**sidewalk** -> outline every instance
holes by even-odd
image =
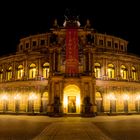
[[[108,137],[99,129],[92,123],[88,122],[54,122],[48,126],[37,136],[32,140],[112,140]]]

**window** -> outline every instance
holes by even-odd
[[[118,43],[115,43],[114,45],[115,49],[118,49]]]
[[[56,34],[52,34],[50,38],[50,43],[52,44],[57,43],[58,39],[58,36]]]
[[[34,48],[37,44],[37,42],[35,41],[33,41],[33,46]]]
[[[23,45],[20,45],[20,50],[24,49],[23,48]]]
[[[49,72],[50,70],[49,63],[47,62],[43,64],[43,76],[44,78],[48,78],[49,76]]]
[[[107,70],[108,74],[108,78],[114,78],[115,77],[114,74],[114,65],[112,64],[108,64],[108,69]]]
[[[124,45],[120,45],[120,49],[123,50],[124,49]]]
[[[41,40],[40,45],[45,45],[45,40]]]
[[[103,46],[103,40],[99,40],[99,45]]]
[[[132,74],[132,79],[134,80],[138,79],[136,77],[136,71],[135,67],[133,67],[131,68]]]
[[[111,41],[107,41],[107,46],[110,47],[111,47]]]
[[[29,47],[29,43],[26,43],[26,49],[30,48]]]
[[[0,72],[0,82],[2,82],[3,78],[3,69],[1,69]]]
[[[12,68],[11,65],[8,69],[7,74],[7,80],[11,80],[12,78]]]
[[[95,63],[94,66],[95,76],[96,78],[100,78],[101,72],[101,67],[99,63]]]
[[[32,79],[36,77],[36,65],[32,63],[29,68],[29,78]]]
[[[89,43],[94,43],[94,36],[90,35],[92,34],[87,34],[86,37],[86,41]]]
[[[125,66],[123,65],[122,64],[120,72],[122,80],[123,79],[127,79],[127,70]]]
[[[21,65],[18,66],[17,79],[22,79],[24,71],[23,70],[23,66]]]

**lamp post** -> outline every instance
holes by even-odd
[[[34,100],[38,99],[37,98],[37,97],[34,93],[29,96],[29,100],[31,104],[31,109],[33,110],[31,110],[34,114]]]
[[[114,94],[110,94],[108,97],[110,101],[110,115],[112,112],[112,101],[116,100],[116,98]]]
[[[138,108],[137,111],[140,112],[139,108],[140,96],[140,95],[137,95],[136,99],[138,104]]]

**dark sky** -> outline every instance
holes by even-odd
[[[65,1],[67,2],[53,1],[30,1],[22,0],[18,2],[6,2],[1,4],[0,15],[1,22],[0,26],[1,34],[0,40],[1,42],[0,51],[0,55],[4,55],[6,54],[13,53],[16,49],[19,39],[26,36],[38,33],[46,33],[56,17],[58,19],[58,23],[60,26],[63,24],[65,11],[67,8],[72,9],[79,15],[80,23],[81,21],[81,26],[84,26],[87,18],[91,20],[92,26],[95,29],[99,32],[108,34],[123,38],[129,41],[128,50],[130,52],[140,55],[139,35],[140,27],[140,23],[139,19],[140,15],[140,10],[138,2],[130,2],[126,1],[124,2],[117,0],[109,1],[101,0],[88,2],[89,1],[82,1],[75,3],[77,1]]]

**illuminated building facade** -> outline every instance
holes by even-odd
[[[139,104],[140,100],[140,57],[133,55],[129,55],[127,52],[127,47],[128,43],[126,40],[113,36],[99,33],[92,28],[88,19],[87,24],[83,27],[78,27],[80,26],[78,22],[72,21],[63,24],[66,27],[59,27],[56,20],[53,27],[48,33],[33,35],[20,39],[20,42],[17,47],[17,51],[15,54],[4,57],[0,57],[0,112],[5,113],[38,113],[51,114],[55,113],[74,114],[95,113],[108,112],[112,113],[139,112],[140,110]]]

